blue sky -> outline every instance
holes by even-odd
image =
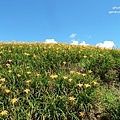
[[[0,3],[0,41],[4,40],[5,41],[13,41],[11,40],[22,41],[30,42],[37,41],[41,42],[45,41],[49,39],[53,39],[58,42],[63,43],[63,42],[70,43],[73,41],[76,41],[80,43],[84,40],[86,44],[95,45],[99,43],[104,43],[104,41],[112,41],[118,46],[120,46],[120,1],[118,0],[1,0]],[[71,37],[69,36],[74,35]],[[117,11],[116,13],[114,12]]]

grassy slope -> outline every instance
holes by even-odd
[[[119,92],[120,84],[120,50],[105,49],[101,49],[96,47],[88,46],[81,46],[62,44],[24,43],[0,44],[0,45],[0,115],[0,119],[17,120],[49,120],[47,119],[56,120],[62,120],[97,119],[111,119],[116,120],[120,119],[120,90]]]

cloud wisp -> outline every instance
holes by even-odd
[[[70,36],[70,38],[76,38],[74,37],[78,34],[72,33]]]

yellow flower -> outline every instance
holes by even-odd
[[[58,77],[58,75],[52,75],[49,77],[53,79]]]
[[[78,51],[78,53],[81,53],[81,51]]]
[[[34,58],[38,57],[34,54],[33,57]]]
[[[35,74],[37,75],[35,76],[40,77],[40,74],[38,73]]]
[[[0,54],[2,54],[2,51],[0,51]]]
[[[16,75],[19,77],[21,77],[21,75],[19,74]]]
[[[13,98],[11,101],[13,105],[15,103],[19,100],[17,98]]]
[[[1,78],[0,80],[1,82],[5,82],[5,78]]]
[[[30,70],[29,72],[28,70],[27,74],[31,74]]]
[[[77,84],[80,88],[84,85],[83,84],[79,84],[81,83]]]
[[[43,52],[46,53],[48,51],[44,50]]]
[[[9,67],[10,67],[10,64],[7,63],[6,66]]]
[[[79,116],[83,117],[85,114],[85,112],[79,112]]]
[[[9,60],[6,61],[10,63],[13,61],[9,59]]]
[[[69,101],[72,102],[76,101],[75,100],[75,98],[73,97],[69,97]]]
[[[29,89],[25,89],[24,92],[28,94],[28,92],[31,90]]]
[[[63,76],[63,78],[65,81],[68,77],[67,76]]]
[[[57,78],[58,76],[59,75],[54,75],[54,78]]]
[[[90,55],[90,57],[93,57],[93,55]]]
[[[8,70],[8,73],[11,73],[12,71],[13,70]]]
[[[94,86],[95,85],[99,83],[97,81],[93,81]]]
[[[70,71],[70,75],[71,74],[75,73],[75,71]]]
[[[4,85],[0,87],[3,89],[6,89],[6,85]]]
[[[29,56],[31,54],[27,53],[24,53],[25,56]]]
[[[7,51],[10,53],[13,51],[9,50]]]
[[[88,73],[92,73],[92,70],[89,70]]]
[[[71,79],[68,79],[69,82],[72,82],[73,79],[69,78]]]
[[[4,110],[3,110],[0,114],[3,116],[7,115],[8,111]]]
[[[10,90],[9,89],[5,89],[5,91],[6,93],[10,93]]]
[[[54,75],[51,75],[50,78],[54,79]]]
[[[84,55],[83,57],[86,58],[88,57]]]
[[[46,50],[46,47],[42,48],[45,50]]]
[[[31,83],[31,80],[27,80],[26,82],[27,84]]]
[[[87,88],[91,86],[88,84],[84,84],[84,86]]]
[[[30,68],[28,65],[26,68]]]
[[[76,72],[77,76],[78,75],[82,74],[80,72]]]
[[[98,55],[102,56],[104,55],[100,54]]]
[[[82,75],[83,77],[87,75],[83,73]]]
[[[0,89],[2,86],[2,84],[0,84]]]
[[[65,65],[66,63],[64,60],[63,64]]]

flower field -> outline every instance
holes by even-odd
[[[0,120],[104,120],[120,120],[120,49],[109,49],[101,48],[90,46],[84,46],[64,44],[49,44],[33,42],[34,43],[25,43],[14,42],[10,43],[0,43]]]

